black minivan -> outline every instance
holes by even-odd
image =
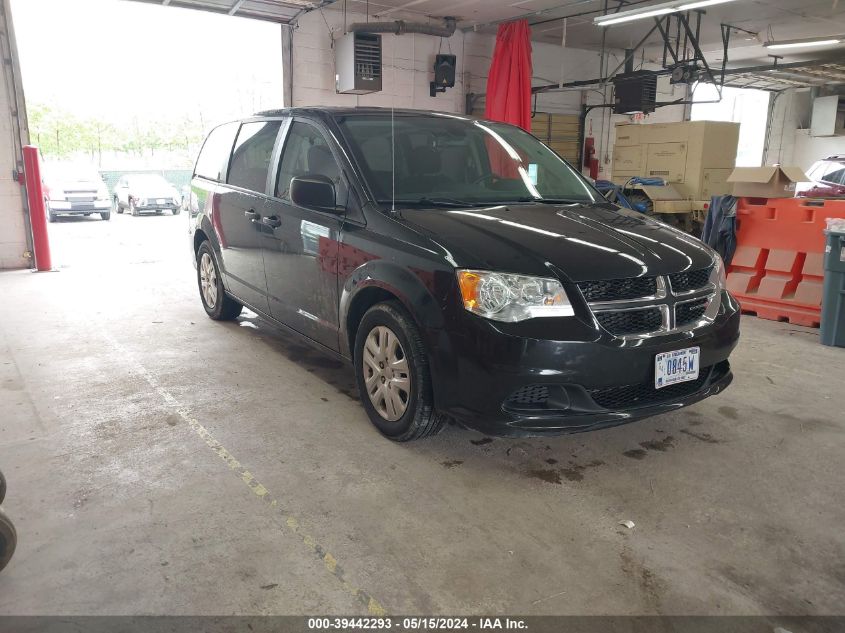
[[[352,363],[363,404],[374,425],[391,440],[407,441],[436,433],[447,419],[493,435],[522,436],[585,431],[619,424],[684,407],[726,389],[732,379],[728,358],[739,337],[739,306],[725,288],[725,269],[718,255],[698,240],[646,216],[611,205],[576,170],[533,136],[515,126],[446,113],[368,108],[303,108],[268,112],[217,127],[208,136],[198,158],[192,183],[192,246],[202,304],[211,319],[235,319],[245,305],[269,321]]]

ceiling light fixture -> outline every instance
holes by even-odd
[[[674,1],[652,6],[598,16],[594,18],[594,25],[599,26],[607,26],[679,12],[702,8],[714,5],[736,1],[734,0],[674,0]]]
[[[845,36],[825,36],[823,37],[809,38],[792,40],[776,41],[769,41],[763,44],[764,47],[775,50],[796,48],[811,47],[835,45],[845,41]]]

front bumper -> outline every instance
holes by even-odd
[[[181,210],[181,205],[174,202],[160,203],[148,202],[143,205],[136,204],[136,210],[139,212],[149,212],[169,210],[171,211],[176,210]]]
[[[618,339],[582,323],[568,324],[566,334],[551,325],[533,324],[531,337],[513,335],[518,328],[504,326],[467,314],[461,317],[461,327],[437,332],[432,350],[432,374],[437,408],[463,425],[491,435],[506,436],[551,435],[587,431],[622,424],[684,407],[724,390],[733,381],[728,359],[739,338],[739,306],[730,294],[723,291],[721,312],[713,322],[698,329],[635,341]],[[653,390],[655,356],[659,353],[698,345],[701,350],[699,380],[660,390]],[[547,394],[549,399],[541,406],[513,403],[514,393]],[[544,329],[548,331],[546,339],[539,338]]]
[[[91,202],[84,202],[52,200],[48,201],[49,210],[54,214],[71,214],[76,215],[88,213],[101,213],[111,211],[111,201],[107,200],[98,200]]]

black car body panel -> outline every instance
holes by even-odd
[[[696,239],[638,213],[617,208],[596,194],[595,202],[515,202],[487,205],[393,205],[378,201],[337,121],[346,117],[385,112],[379,109],[305,109],[273,111],[242,122],[282,121],[265,190],[253,193],[225,183],[228,163],[222,165],[219,182],[196,174],[191,185],[197,213],[191,220],[193,253],[206,238],[220,259],[226,291],[270,321],[297,334],[324,351],[351,361],[355,329],[365,309],[378,300],[399,300],[418,325],[429,359],[436,408],[464,425],[493,434],[515,436],[582,431],[619,424],[685,406],[724,389],[733,379],[727,359],[739,338],[739,306],[724,288],[714,291],[714,317],[649,336],[618,336],[603,328],[578,286],[583,282],[670,276],[714,267],[714,251]],[[497,322],[467,311],[461,301],[456,269],[477,269],[558,279],[571,300],[574,316],[527,319],[519,322]],[[336,187],[343,192],[343,210],[333,212],[299,208],[274,192],[287,137],[296,121],[319,133],[340,169]],[[701,347],[701,377],[685,389],[668,388],[662,392],[653,388],[655,354],[694,346]],[[395,116],[427,116],[416,111],[394,111]],[[617,400],[634,393],[627,405]]]

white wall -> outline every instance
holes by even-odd
[[[443,40],[442,53],[451,51],[458,56],[455,86],[433,98],[429,96],[429,84],[433,77],[432,65],[440,44],[440,38],[414,34],[398,36],[385,33],[382,38],[383,91],[365,95],[342,95],[335,92],[334,52],[332,48],[333,39],[343,34],[343,15],[341,11],[326,9],[305,14],[299,21],[299,26],[293,33],[292,75],[293,79],[293,106],[370,106],[427,109],[454,112],[464,112],[463,69],[464,65],[463,34],[459,31],[450,38]],[[348,12],[347,23],[366,21],[366,15]]]
[[[17,69],[17,61],[15,58],[12,65],[0,64],[0,121],[0,269],[25,268],[29,266],[29,261],[24,255],[27,249],[26,230],[24,222],[24,205],[21,185],[11,177],[13,170],[18,169],[20,157],[16,153],[18,129],[10,113],[18,108],[12,93],[13,85],[12,68]],[[10,16],[8,4],[4,2],[0,7],[0,31],[5,31],[6,27],[4,16]],[[4,32],[3,43],[10,41],[14,47],[13,37],[6,38]],[[0,54],[5,58],[10,51],[0,49]]]
[[[812,108],[812,96],[808,89],[793,89],[781,93],[776,97],[769,136],[769,149],[766,155],[766,164],[776,163],[799,166],[806,171],[818,160],[834,155],[845,155],[845,136],[821,137],[813,137],[809,135],[810,120]]]
[[[343,34],[343,14],[340,10],[325,9],[304,14],[293,34],[292,74],[293,78],[293,105],[374,106],[426,109],[461,113],[465,112],[465,94],[484,94],[496,38],[491,35],[459,31],[441,43],[440,38],[413,34],[398,36],[383,34],[383,91],[367,95],[338,95],[335,91],[334,53],[331,47],[333,39]],[[601,76],[599,52],[569,48],[532,41],[533,85],[591,79]],[[604,94],[594,86],[587,89],[540,93],[537,104],[538,111],[574,114],[580,114],[582,101],[589,104],[602,103],[610,99],[611,87],[607,87]],[[610,177],[614,123],[631,120],[628,116],[610,115],[609,109],[593,109],[587,119],[586,132],[595,138],[600,162],[600,178]],[[439,50],[445,53],[451,50],[457,57],[456,85],[434,98],[428,96],[434,56]],[[687,108],[681,105],[661,108],[642,119],[643,123],[678,121],[685,120]],[[669,85],[667,76],[658,80],[658,101],[668,101],[686,97],[686,87]],[[622,51],[611,51],[608,64],[611,70],[622,61]],[[366,15],[349,12],[346,23],[366,21]],[[420,19],[394,13],[390,18],[416,20]],[[483,100],[476,105],[483,108]]]
[[[821,137],[811,137],[807,129],[793,131],[793,146],[790,164],[799,166],[806,172],[817,161],[835,155],[845,155],[845,136]]]

